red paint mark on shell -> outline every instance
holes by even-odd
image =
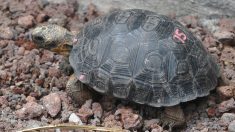
[[[185,43],[185,41],[187,38],[187,37],[183,32],[178,29],[176,29],[174,33],[173,38],[181,42],[181,43]]]
[[[85,79],[85,75],[80,75],[79,78],[80,81],[83,81]]]

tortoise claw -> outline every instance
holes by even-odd
[[[168,127],[168,131],[172,131],[174,127],[179,127],[185,125],[185,119],[183,111],[179,105],[171,107],[166,107],[164,111],[164,113],[162,113],[161,120],[163,129],[164,127]]]

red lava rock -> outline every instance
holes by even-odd
[[[55,4],[52,4],[45,7],[44,10],[46,13],[47,14],[51,16],[51,15],[55,14],[59,14],[59,13],[70,17],[73,16],[76,10],[75,8],[77,8],[77,1],[75,0],[70,0],[65,4],[63,4],[63,3],[56,6]]]
[[[0,38],[5,39],[13,39],[15,37],[14,30],[9,27],[2,27],[1,25],[0,30]]]
[[[7,106],[8,105],[8,101],[7,101],[6,97],[2,96],[0,96],[0,107]]]
[[[221,29],[229,31],[235,30],[235,18],[222,18],[224,19],[220,19],[219,24]]]
[[[217,46],[216,43],[215,37],[214,39],[213,37],[209,35],[204,37],[206,38],[203,40],[203,45],[207,48],[212,47],[216,47]]]
[[[61,108],[61,100],[58,94],[56,93],[52,93],[48,95],[43,97],[43,104],[45,107],[48,113],[53,117],[54,117],[60,112]]]
[[[59,89],[64,89],[66,87],[66,83],[68,79],[67,78],[62,76],[63,77],[55,78],[57,77],[52,78],[55,80],[53,80],[54,82],[53,86],[57,87]]]
[[[41,95],[37,92],[30,92],[29,96],[31,96],[35,98],[39,99]]]
[[[17,54],[20,55],[24,55],[25,49],[24,47],[19,47],[18,52]]]
[[[1,40],[0,43],[0,48],[5,48],[8,44],[8,40]]]
[[[45,21],[49,18],[49,16],[43,13],[39,14],[38,15],[36,18],[36,21],[39,23],[41,23]]]
[[[43,50],[43,54],[40,60],[40,63],[52,62],[54,59],[54,53],[50,51],[46,50]]]
[[[224,48],[221,55],[221,60],[224,61],[225,65],[229,65],[229,63],[235,64],[235,58],[234,60],[235,56],[235,49],[229,46],[224,46]]]
[[[74,19],[70,21],[69,21],[68,25],[69,23],[69,29],[72,33],[73,31],[73,35],[74,34],[80,33],[79,32],[84,25],[83,23],[78,23],[79,19]]]
[[[62,108],[68,110],[70,109],[68,108],[72,106],[70,106],[71,102],[71,99],[70,101],[66,92],[58,92],[59,95],[62,102]]]
[[[213,34],[215,38],[223,44],[234,45],[235,45],[235,34],[232,32],[226,31],[228,30],[224,31],[218,30],[220,31],[218,31]]]
[[[16,87],[12,89],[12,92],[15,94],[23,94],[24,93],[24,89],[22,88]]]
[[[44,80],[42,79],[38,79],[38,77],[35,81],[35,83],[39,86],[43,86],[44,82]]]
[[[64,13],[62,14],[66,16],[66,17],[71,16],[75,15],[74,14],[75,9],[71,6],[70,7],[66,6],[68,7],[61,5],[59,8],[60,11]]]
[[[15,112],[17,117],[21,119],[32,119],[32,118],[40,116],[43,112],[44,108],[42,105],[38,104],[35,102],[29,102],[27,103],[23,106],[24,107],[20,109]]]
[[[136,129],[142,126],[142,117],[139,115],[134,113],[133,109],[127,107],[123,107],[118,109],[117,110],[115,113],[116,116],[120,116],[121,121],[123,124],[125,129]]]
[[[233,98],[230,99],[222,102],[218,105],[218,111],[221,113],[223,113],[235,108],[235,102]]]
[[[122,128],[123,125],[122,124],[120,121],[116,120],[114,115],[110,115],[108,116],[104,119],[103,124],[104,127],[115,128]]]
[[[24,49],[27,50],[31,50],[36,48],[36,45],[30,41],[25,40],[21,38],[20,38],[16,41],[16,45],[19,46],[26,48]],[[26,52],[27,51],[25,51],[25,52]]]
[[[160,123],[160,120],[158,119],[152,119],[150,120],[145,120],[144,123],[144,130],[157,129],[160,127],[161,128],[158,124]]]
[[[94,19],[100,15],[102,15],[98,13],[100,12],[98,12],[95,5],[91,3],[92,4],[89,4],[87,8],[87,12],[86,16],[84,20],[85,22],[89,20],[93,20]]]
[[[225,69],[223,71],[223,79],[222,77],[223,81],[224,83],[225,81],[226,85],[235,85],[235,71],[232,69],[231,69],[230,65],[229,67],[225,67]]]
[[[48,75],[51,77],[57,77],[57,78],[61,77],[61,73],[60,70],[53,67],[50,67],[48,70]]]
[[[87,123],[89,116],[90,118],[93,114],[93,112],[91,108],[91,104],[92,100],[87,100],[84,105],[82,105],[80,109],[79,109],[77,114],[80,118],[82,121],[83,122]]]
[[[53,120],[52,120],[51,124],[54,125],[61,124],[63,122],[61,120],[57,119]]]
[[[27,74],[30,73],[31,66],[32,68],[34,63],[33,62],[32,63],[30,59],[33,59],[31,58],[29,59],[25,58],[25,59],[20,60],[18,64],[17,62],[17,67],[16,72],[20,74],[21,73]],[[25,77],[24,79],[26,79]]]
[[[1,80],[7,80],[9,76],[8,73],[8,72],[1,70],[0,71],[0,76]]]
[[[16,2],[12,2],[9,4],[9,8],[10,12],[14,13],[15,12],[24,12],[26,9],[25,5],[22,3],[17,2],[15,1]]]
[[[66,16],[62,14],[57,14],[53,16],[47,21],[51,24],[56,24],[61,26],[65,26],[68,20],[67,16]]]
[[[217,91],[219,95],[220,95],[222,99],[228,99],[234,96],[234,94],[235,86],[221,86],[217,88]]]
[[[34,17],[31,15],[27,15],[29,16],[23,16],[18,18],[18,24],[23,27],[26,28],[32,27],[34,24],[33,20],[34,22]]]
[[[223,62],[224,66],[222,70],[222,74],[223,75],[222,77],[224,78],[222,78],[225,83],[226,81],[226,84],[233,85],[235,84],[235,72],[233,68],[234,68],[235,62],[235,49],[229,46],[224,46],[224,48],[222,52],[221,51],[221,55],[220,60]]]
[[[103,114],[103,110],[100,104],[98,103],[93,103],[92,106],[92,110],[94,114],[94,117],[97,118],[101,118]]]
[[[29,102],[36,102],[36,101],[35,97],[29,96],[27,96],[26,101]]]
[[[207,111],[207,115],[210,117],[214,117],[216,114],[216,108],[212,107],[209,108],[205,111]]]

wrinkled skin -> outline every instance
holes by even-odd
[[[69,63],[69,61],[68,57],[71,49],[74,42],[75,35],[74,35],[64,28],[56,25],[44,25],[38,27],[33,30],[32,35],[32,39],[36,45],[40,48],[42,48],[55,52],[64,56],[64,60],[60,65],[60,69],[67,75],[71,75],[68,81],[66,86],[66,90],[71,98],[78,104],[81,105],[87,100],[92,98],[92,94],[89,89],[85,85],[81,83],[73,73],[73,69]]]

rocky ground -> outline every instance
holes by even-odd
[[[72,31],[76,32],[87,22],[102,14],[92,4],[82,11],[77,11],[78,3],[74,0],[70,0],[66,3],[55,4],[51,3],[46,0],[18,0],[12,1],[0,0],[0,98],[0,131],[13,131],[51,124],[55,124],[73,122],[73,123],[122,128],[132,131],[149,131],[153,132],[168,131],[161,127],[158,116],[158,109],[148,108],[149,113],[142,115],[139,106],[132,104],[123,104],[117,100],[113,100],[107,97],[95,100],[88,100],[81,106],[74,105],[71,99],[66,95],[65,86],[68,79],[68,76],[61,72],[58,65],[63,61],[63,57],[46,50],[36,49],[33,43],[28,40],[29,32],[37,25],[49,23],[54,23],[63,26]],[[217,88],[208,96],[182,104],[187,120],[187,125],[179,129],[174,129],[174,131],[200,132],[228,131],[235,132],[235,71],[235,18],[229,18],[225,17],[207,20],[201,19],[196,16],[186,16],[179,18],[175,18],[174,14],[169,16],[178,20],[193,32],[195,33],[198,38],[202,40],[204,45],[221,66],[221,77]]]

